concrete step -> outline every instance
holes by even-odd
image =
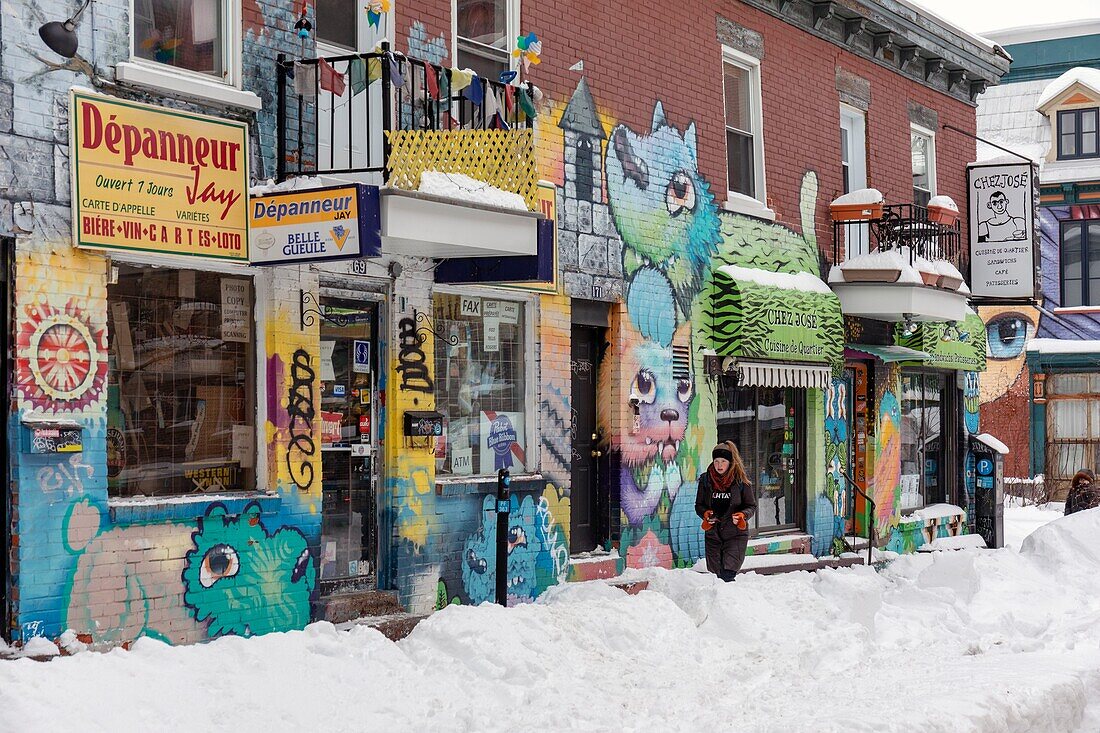
[[[424,620],[427,616],[402,612],[387,615],[362,617],[336,625],[339,630],[347,630],[355,626],[368,626],[376,629],[389,639],[396,642],[408,636],[420,621]]]
[[[765,556],[769,559],[767,563],[750,564],[751,557],[747,558],[741,572],[763,575],[774,575],[783,573],[804,571],[811,572],[827,568],[847,567],[866,564],[866,557],[816,557],[798,554],[778,554]]]
[[[337,624],[365,617],[387,617],[405,613],[405,608],[399,603],[396,591],[370,590],[363,590],[339,593],[324,596],[318,601],[315,618]]]

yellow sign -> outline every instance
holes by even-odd
[[[74,239],[78,246],[101,249],[149,251],[248,261],[248,129],[245,123],[182,112],[73,90],[70,108],[70,153],[73,185]]]

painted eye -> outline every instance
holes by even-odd
[[[508,535],[508,549],[510,553],[516,546],[527,547],[527,542],[526,535],[524,531],[521,527],[515,526],[514,527],[510,527]]]
[[[677,381],[677,396],[680,402],[685,404],[691,401],[693,394],[693,384],[691,380],[687,379],[682,379]]]
[[[666,189],[666,206],[671,216],[676,216],[685,211],[690,211],[695,208],[696,202],[695,184],[691,177],[684,171],[677,171],[672,177]]]
[[[199,581],[204,588],[209,588],[219,580],[235,576],[239,572],[240,566],[238,555],[235,549],[225,544],[217,544],[208,550],[204,556],[200,569]]]
[[[1026,344],[1028,329],[1031,323],[1019,313],[1004,313],[993,318],[986,324],[989,355],[991,358],[1004,360],[1018,357],[1023,351]]]
[[[647,404],[651,404],[655,401],[656,395],[656,381],[653,374],[648,370],[644,369],[639,371],[633,381],[631,393],[635,396],[643,403]]]
[[[304,550],[299,556],[292,571],[291,582],[296,583],[304,578],[309,567],[310,558],[310,554],[308,550]]]

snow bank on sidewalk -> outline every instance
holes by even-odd
[[[633,597],[599,581],[554,587],[537,603],[515,608],[451,606],[421,623],[407,639],[395,644],[365,626],[341,633],[328,623],[313,624],[304,631],[174,649],[152,640],[140,640],[131,652],[87,653],[42,664],[21,660],[0,664],[0,728],[22,731],[82,730],[291,731],[299,730],[474,731],[696,730],[1061,733],[1099,719],[1087,702],[1100,696],[1100,550],[1093,539],[1100,533],[1100,509],[1050,523],[1025,540],[1023,551],[963,551],[899,557],[881,573],[866,567],[766,577],[746,574],[730,585],[691,570],[647,570],[649,589]]]

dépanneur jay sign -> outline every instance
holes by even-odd
[[[378,188],[361,184],[350,184],[342,186],[278,192],[251,198],[250,203],[251,262],[255,265],[279,265],[378,256],[381,252],[379,197]]]
[[[74,240],[78,246],[98,249],[146,251],[248,261],[248,128],[245,123],[163,108],[77,90],[71,94],[70,123],[74,219]]]

